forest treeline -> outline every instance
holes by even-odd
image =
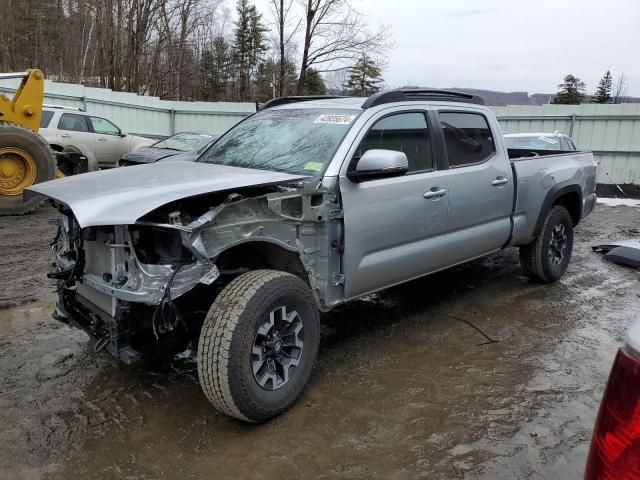
[[[234,5],[222,0],[0,0],[0,8],[4,18],[0,25],[0,71],[19,71],[32,67],[40,67],[50,79],[178,100],[233,101],[262,101],[273,96],[326,93],[326,79],[338,78],[337,89],[341,86],[339,72],[362,61],[362,57],[383,59],[390,45],[388,29],[384,26],[371,29],[364,15],[352,7],[348,0],[270,0],[268,11],[261,12],[248,0],[240,0]]]

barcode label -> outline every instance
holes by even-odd
[[[313,123],[320,124],[346,125],[349,125],[357,117],[354,115],[337,115],[322,115],[317,118]]]

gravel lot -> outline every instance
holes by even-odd
[[[510,250],[385,292],[325,315],[319,361],[308,390],[291,411],[262,426],[248,426],[214,412],[200,392],[194,363],[189,359],[175,360],[169,365],[148,365],[132,368],[119,367],[105,354],[95,354],[86,335],[49,319],[55,298],[45,274],[50,261],[48,243],[55,230],[46,221],[56,213],[48,208],[28,217],[0,218],[0,263],[5,284],[0,296],[0,454],[0,478],[90,478],[103,479],[208,478],[385,478],[400,479],[513,478],[581,478],[595,415],[617,346],[640,310],[638,271],[606,263],[589,246],[616,238],[640,238],[640,208],[602,206],[578,227],[573,261],[563,281],[553,285],[533,284],[519,274],[516,250]]]

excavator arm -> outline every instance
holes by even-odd
[[[21,125],[35,132],[39,129],[44,99],[44,75],[39,69],[32,69],[25,72],[0,74],[0,79],[7,79],[22,78],[21,82],[12,99],[11,99],[0,93],[0,121]]]

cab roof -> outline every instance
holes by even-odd
[[[296,109],[301,107],[306,108],[324,108],[345,109],[362,110],[362,106],[364,102],[365,98],[355,97],[351,97],[333,98],[329,97],[324,99],[303,100],[279,104],[268,108],[279,109]],[[265,105],[260,110],[266,110]]]
[[[304,108],[340,108],[362,110],[386,104],[418,101],[425,102],[468,103],[479,105],[484,105],[484,101],[481,97],[463,92],[445,90],[423,89],[396,89],[377,93],[367,98],[357,97],[325,96],[300,96],[275,98],[262,105],[261,110],[276,108],[285,108],[304,103]]]

